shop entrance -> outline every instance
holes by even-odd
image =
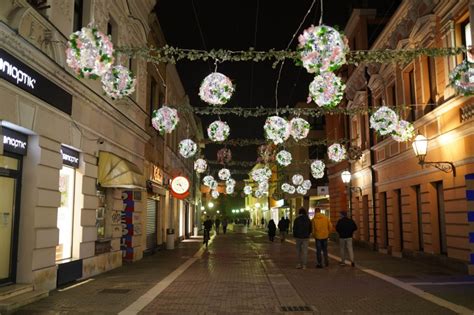
[[[18,241],[19,218],[21,183],[21,156],[5,153],[5,155],[0,155],[0,241],[0,284],[15,283]]]

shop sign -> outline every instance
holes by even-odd
[[[0,77],[27,92],[35,96],[56,108],[69,115],[72,113],[72,95],[67,92],[34,70],[11,55],[4,50],[0,48]]]
[[[151,180],[160,184],[163,184],[163,173],[161,168],[155,165],[153,165],[152,168],[152,172],[150,180]]]
[[[27,155],[27,139],[28,139],[27,135],[22,134],[13,130],[3,127],[1,129],[3,137],[3,146],[5,151],[22,155]]]
[[[64,146],[61,146],[61,153],[63,164],[70,166],[74,168],[78,168],[79,166],[79,158],[80,154],[79,152]]]
[[[175,198],[183,200],[184,199],[189,195],[190,182],[189,179],[183,176],[177,176],[171,180],[171,193]]]
[[[317,195],[320,196],[324,196],[329,195],[329,191],[328,186],[317,186]]]

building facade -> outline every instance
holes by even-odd
[[[347,67],[346,108],[409,105],[409,109],[400,111],[400,118],[413,122],[417,134],[425,135],[429,139],[427,161],[448,161],[454,164],[456,173],[446,173],[430,165],[420,166],[412,148],[412,142],[396,142],[390,137],[379,137],[369,126],[369,115],[357,114],[348,118],[334,117],[328,123],[328,132],[339,124],[344,125],[343,131],[352,144],[361,147],[363,154],[359,160],[333,165],[329,174],[331,201],[331,207],[352,206],[353,217],[359,227],[356,238],[383,252],[398,256],[410,256],[423,257],[463,264],[470,263],[470,272],[473,272],[472,224],[468,223],[468,203],[466,199],[470,178],[474,172],[473,150],[474,134],[472,115],[465,115],[472,109],[472,97],[459,96],[449,85],[449,74],[466,56],[459,55],[450,57],[435,57],[421,56],[406,64],[363,64]],[[371,38],[368,33],[371,21],[375,21],[377,16],[375,10],[355,10],[346,27],[345,31],[352,49],[398,49],[402,48],[470,46],[472,42],[471,23],[474,8],[466,1],[427,1],[403,1],[375,38]],[[352,192],[350,203],[340,176],[340,172],[347,169],[352,173]]]
[[[193,181],[192,162],[185,161],[176,155],[178,139],[186,138],[187,132],[199,138],[200,126],[191,113],[181,116],[180,128],[170,136],[162,137],[150,126],[151,112],[163,104],[164,90],[157,71],[161,71],[168,89],[168,99],[171,104],[189,104],[174,66],[152,66],[142,59],[132,59],[119,55],[117,62],[130,68],[136,76],[136,91],[131,95],[117,101],[104,96],[99,80],[78,79],[66,63],[65,48],[70,34],[93,21],[99,30],[110,35],[115,46],[141,46],[164,39],[157,32],[153,10],[155,0],[127,1],[84,0],[80,1],[52,1],[39,5],[37,1],[5,1],[0,8],[0,100],[0,115],[2,142],[0,149],[0,189],[3,214],[1,234],[4,240],[0,248],[0,285],[13,283],[30,284],[37,290],[50,290],[70,281],[87,278],[142,258],[144,252],[152,251],[167,241],[166,229],[175,228],[178,239],[188,234],[192,225],[196,195],[193,190],[188,201],[171,200],[168,187],[169,181],[176,174],[184,174]]]

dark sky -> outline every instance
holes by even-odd
[[[250,46],[258,50],[285,49],[309,8],[313,0],[276,1],[272,0],[241,0],[237,1],[221,0],[158,0],[156,12],[168,44],[182,48],[247,50]],[[254,107],[258,106],[275,107],[274,94],[278,68],[273,69],[270,63],[237,62],[220,64],[218,70],[232,79],[236,87],[233,97],[224,107]],[[293,105],[297,102],[306,101],[308,85],[312,79],[312,75],[308,74],[305,69],[286,62],[283,71],[278,94],[280,106]],[[323,23],[332,26],[337,25],[343,30],[353,8],[379,6],[378,15],[384,16],[395,1],[381,0],[363,0],[359,1],[325,0]],[[203,78],[214,70],[213,62],[193,61],[180,61],[177,66],[183,84],[193,106],[207,106],[198,96],[199,87]],[[245,118],[233,115],[221,116],[230,125],[231,133],[230,138],[263,138],[263,125],[265,118]],[[248,147],[230,147],[233,154],[233,160],[256,160],[256,147]],[[320,0],[318,0],[292,44],[291,49],[296,47],[298,35],[312,24],[318,24],[320,13]],[[216,152],[223,145],[208,145],[205,151],[206,159],[216,159]],[[207,126],[218,117],[200,115],[207,138]]]

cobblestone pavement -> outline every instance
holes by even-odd
[[[362,314],[453,314],[453,312],[394,285],[371,275],[358,268],[341,267],[332,259],[329,268],[315,269],[315,254],[310,250],[308,270],[296,269],[296,253],[294,245],[290,243],[270,242],[262,231],[252,231],[248,234],[219,234],[205,253],[147,305],[142,309],[141,314],[270,314],[339,314],[343,313]],[[136,263],[128,265],[97,277],[89,283],[61,292],[54,292],[48,298],[23,308],[19,314],[74,314],[78,313],[101,314],[116,314],[124,309],[194,255],[200,243],[181,243],[177,250],[159,252]],[[470,280],[458,273],[404,259],[399,259],[362,249],[356,249],[357,262],[363,266],[389,275],[408,283]],[[468,291],[459,291],[459,285],[426,287],[420,284],[421,289],[426,290],[449,301],[471,307],[473,295]],[[306,312],[284,312],[282,307],[297,307],[305,307]],[[100,293],[105,289],[123,289],[131,291],[120,293]],[[330,251],[337,255],[337,247],[331,246]]]

